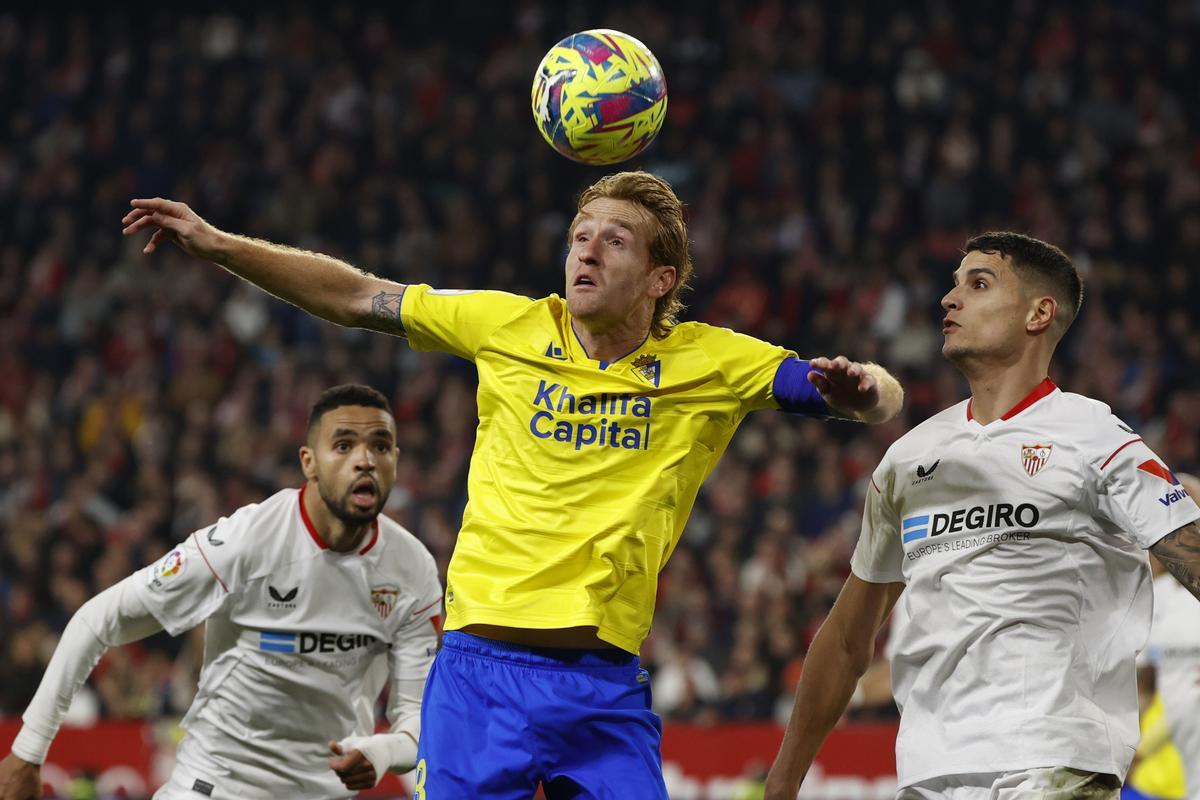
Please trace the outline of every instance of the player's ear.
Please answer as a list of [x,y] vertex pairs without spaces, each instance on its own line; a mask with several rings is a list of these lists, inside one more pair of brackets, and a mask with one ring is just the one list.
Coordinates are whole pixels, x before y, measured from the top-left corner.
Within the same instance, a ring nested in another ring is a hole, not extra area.
[[662,265],[653,268],[654,274],[654,279],[651,285],[650,294],[655,299],[660,298],[670,291],[675,284],[677,279],[677,271],[675,267],[671,265]]
[[1029,333],[1039,335],[1050,329],[1057,316],[1057,302],[1053,296],[1045,295],[1035,298],[1027,319],[1026,328]]
[[313,480],[316,476],[316,472],[315,455],[312,449],[306,445],[299,447],[299,458],[303,474],[307,480]]

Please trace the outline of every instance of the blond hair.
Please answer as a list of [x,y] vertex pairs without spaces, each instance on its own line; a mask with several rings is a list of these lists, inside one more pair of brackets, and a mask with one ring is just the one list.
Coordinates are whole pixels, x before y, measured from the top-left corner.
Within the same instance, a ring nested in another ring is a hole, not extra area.
[[629,201],[647,210],[655,221],[649,246],[651,266],[674,266],[676,271],[675,283],[668,292],[656,300],[650,333],[656,338],[664,338],[678,321],[677,316],[686,308],[680,300],[680,294],[690,287],[693,269],[683,205],[666,181],[646,171],[628,171],[605,176],[584,190],[577,201],[578,211],[592,201],[603,198]]

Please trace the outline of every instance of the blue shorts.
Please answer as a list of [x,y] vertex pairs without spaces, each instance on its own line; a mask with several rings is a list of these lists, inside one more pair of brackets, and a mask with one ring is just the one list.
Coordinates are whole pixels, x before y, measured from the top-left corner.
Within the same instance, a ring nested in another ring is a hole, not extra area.
[[531,648],[452,631],[446,633],[428,678],[421,710],[421,728],[414,800],[458,800],[462,798],[529,800],[541,783],[547,799],[627,797],[649,800],[668,797],[661,770],[661,720],[651,709],[650,679],[635,655],[620,651]]

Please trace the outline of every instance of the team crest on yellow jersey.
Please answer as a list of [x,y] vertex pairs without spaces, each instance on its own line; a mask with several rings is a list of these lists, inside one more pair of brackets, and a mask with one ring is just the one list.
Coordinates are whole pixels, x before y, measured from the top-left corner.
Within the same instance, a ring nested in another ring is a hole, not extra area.
[[661,361],[652,354],[643,354],[636,359],[632,364],[633,369],[647,380],[653,383],[655,387],[659,386],[661,371]]

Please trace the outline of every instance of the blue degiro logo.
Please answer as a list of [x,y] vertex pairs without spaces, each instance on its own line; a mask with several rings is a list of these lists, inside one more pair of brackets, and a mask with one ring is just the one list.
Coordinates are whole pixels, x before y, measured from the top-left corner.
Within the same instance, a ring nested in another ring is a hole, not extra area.
[[914,540],[927,537],[929,530],[929,515],[909,517],[903,521],[902,542],[907,543]]
[[264,651],[283,653],[296,653],[296,634],[294,633],[261,631],[260,634],[260,649]]

